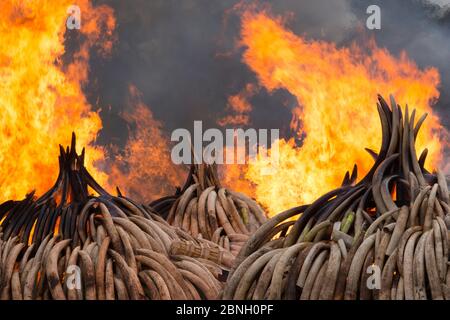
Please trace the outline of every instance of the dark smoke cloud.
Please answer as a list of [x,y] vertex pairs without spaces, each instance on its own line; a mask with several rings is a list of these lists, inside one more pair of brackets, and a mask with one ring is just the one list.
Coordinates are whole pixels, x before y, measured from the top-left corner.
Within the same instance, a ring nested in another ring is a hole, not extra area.
[[[241,51],[235,47],[239,36],[239,17],[231,10],[239,1],[231,0],[212,1],[208,0],[105,0],[96,2],[105,3],[114,8],[118,23],[117,30],[118,40],[111,60],[93,59],[92,74],[95,79],[86,89],[93,104],[102,106],[101,116],[104,120],[104,128],[98,142],[103,144],[110,143],[123,144],[126,140],[128,129],[119,115],[126,106],[129,83],[134,84],[143,94],[143,101],[152,108],[155,118],[163,122],[168,136],[173,129],[181,127],[191,128],[194,120],[202,119],[206,126],[216,126],[216,119],[223,115],[228,96],[239,92],[248,83],[256,82],[255,76],[241,61]],[[435,107],[447,128],[450,127],[450,16],[446,0],[398,0],[394,1],[366,0],[277,0],[270,3],[273,12],[277,14],[293,13],[288,26],[296,33],[314,39],[322,39],[344,45],[365,35],[373,35],[380,47],[385,47],[394,54],[399,54],[403,49],[421,68],[434,66],[439,69],[442,81],[440,99]],[[297,103],[289,93],[282,90],[269,94],[263,89],[250,100],[254,108],[251,116],[253,128],[282,128],[282,135],[289,135],[290,108]],[[364,27],[367,16],[366,9],[371,4],[380,5],[382,12],[382,30],[368,31]]]
[[422,0],[424,1],[420,1],[425,5],[428,5],[432,10],[432,14],[437,18],[442,18],[449,14],[450,10],[450,1],[448,0]]

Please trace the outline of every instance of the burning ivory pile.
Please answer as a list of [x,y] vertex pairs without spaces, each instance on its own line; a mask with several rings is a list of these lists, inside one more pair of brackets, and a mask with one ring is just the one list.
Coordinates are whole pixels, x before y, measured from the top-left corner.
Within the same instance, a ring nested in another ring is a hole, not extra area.
[[[59,161],[60,173],[54,187],[38,199],[31,194],[21,201],[8,201],[0,205],[0,299],[216,299],[222,287],[223,269],[231,266],[233,257],[214,243],[193,237],[179,228],[174,228],[145,205],[136,204],[119,193],[117,197],[109,194],[94,180],[83,165],[84,151],[78,156],[75,151],[74,135],[71,148],[61,149]],[[88,194],[88,186],[99,195],[93,196]]]
[[[373,168],[360,182],[356,183],[357,170],[355,166],[352,174],[347,173],[342,186],[324,195],[311,204],[290,209],[270,219],[251,236],[238,255],[223,292],[222,299],[450,299],[449,237],[450,215],[448,181],[441,172],[431,173],[424,168],[427,149],[416,159],[415,140],[426,115],[415,122],[415,111],[403,113],[391,96],[391,107],[379,96],[378,110],[382,126],[382,145],[378,154],[368,149],[375,161]],[[300,213],[296,220],[291,219]]]
[[[203,164],[191,166],[189,175],[182,193],[173,203],[167,217],[167,222],[188,232],[195,238],[201,238],[209,240],[230,252],[233,256],[237,255],[240,249],[251,234],[257,230],[267,219],[263,211],[256,202],[244,194],[221,187],[215,166]],[[151,206],[158,206],[158,202],[154,202]],[[167,201],[165,197],[162,202]]]

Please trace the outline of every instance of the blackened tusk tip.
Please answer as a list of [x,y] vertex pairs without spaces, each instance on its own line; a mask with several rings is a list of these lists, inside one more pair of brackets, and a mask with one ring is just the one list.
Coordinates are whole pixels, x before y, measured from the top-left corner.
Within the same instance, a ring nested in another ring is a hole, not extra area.
[[76,137],[75,132],[72,132],[71,143],[71,152],[75,152],[76,150]]

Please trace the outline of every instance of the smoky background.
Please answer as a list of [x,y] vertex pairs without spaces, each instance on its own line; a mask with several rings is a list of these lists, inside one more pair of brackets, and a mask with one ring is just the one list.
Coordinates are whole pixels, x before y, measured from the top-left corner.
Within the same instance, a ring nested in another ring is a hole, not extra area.
[[[227,113],[228,98],[239,93],[247,84],[257,84],[256,76],[242,61],[243,48],[239,44],[240,19],[235,9],[239,4],[255,2],[230,0],[213,1],[207,0],[96,0],[93,4],[106,4],[113,8],[117,20],[116,39],[110,59],[92,53],[89,82],[85,85],[85,92],[91,104],[100,111],[103,127],[97,140],[97,144],[120,151],[126,144],[135,127],[124,119],[124,113],[131,112],[135,106],[130,98],[130,85],[138,89],[143,104],[150,108],[153,117],[160,123],[163,134],[170,140],[170,133],[177,128],[186,128],[192,132],[194,120],[202,120],[204,128],[219,127],[217,121]],[[361,43],[372,36],[379,47],[384,47],[397,57],[403,50],[422,69],[429,67],[438,67],[441,80],[440,97],[433,107],[445,128],[450,127],[450,18],[450,0],[400,0],[396,1],[364,0],[314,0],[287,0],[267,1],[259,0],[256,5],[262,7],[269,5],[273,14],[288,15],[287,25],[294,33],[312,40],[332,41],[339,47],[345,46],[354,41]],[[270,93],[263,88],[259,88],[248,100],[252,107],[247,126],[257,129],[264,128],[278,128],[282,138],[295,136],[290,128],[291,109],[298,105],[295,97],[283,89]],[[367,30],[365,26],[367,17],[366,8],[373,3],[381,7],[381,30]]]

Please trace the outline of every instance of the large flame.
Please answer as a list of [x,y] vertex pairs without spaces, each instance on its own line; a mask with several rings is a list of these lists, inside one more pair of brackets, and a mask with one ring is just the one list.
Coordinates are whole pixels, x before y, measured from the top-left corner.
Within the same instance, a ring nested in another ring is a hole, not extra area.
[[434,169],[441,159],[441,144],[436,132],[441,127],[430,106],[438,97],[439,73],[433,68],[421,70],[403,53],[398,57],[394,57],[386,49],[378,48],[372,40],[363,48],[354,44],[349,47],[337,48],[333,43],[306,40],[286,29],[282,18],[270,16],[267,12],[246,11],[242,16],[241,41],[245,49],[243,60],[257,75],[260,85],[271,91],[281,88],[286,89],[297,98],[299,105],[293,111],[294,120],[291,125],[297,124],[297,138],[303,139],[301,147],[296,146],[293,139],[280,142],[280,164],[277,172],[269,176],[260,174],[267,162],[257,161],[248,166],[246,176],[256,187],[255,192],[257,200],[269,209],[270,215],[302,203],[309,203],[322,194],[340,185],[345,172],[351,169],[355,162],[358,166],[360,178],[372,166],[373,160],[362,148],[367,147],[377,151],[381,142],[381,129],[375,105],[378,93],[387,96],[392,93],[400,104],[408,104],[410,109],[415,108],[419,115],[427,112],[429,116],[418,138],[417,148],[420,153],[426,146],[429,150],[427,164]]
[[144,104],[142,100],[142,95],[134,85],[129,86],[130,103],[129,110],[122,115],[124,119],[129,124],[130,136],[123,151],[119,152],[117,150],[112,154],[116,156],[110,167],[108,183],[112,186],[119,186],[126,195],[142,202],[149,202],[159,197],[175,193],[175,187],[182,184],[187,172],[180,166],[175,166],[171,160],[170,155],[170,142],[164,134],[161,122],[155,119],[152,112],[149,107]]
[[93,168],[93,162],[103,157],[103,151],[91,145],[101,127],[101,120],[98,114],[93,112],[82,91],[82,87],[88,76],[89,49],[95,45],[101,53],[107,53],[112,47],[112,32],[115,24],[112,9],[105,6],[93,7],[88,0],[75,1],[81,10],[81,29],[69,31],[81,41],[79,47],[69,59],[69,63],[62,62],[65,51],[65,40],[67,13],[69,6],[75,3],[71,0],[47,0],[31,1],[1,0],[0,5],[0,127],[0,202],[9,199],[18,199],[35,188],[39,195],[52,185],[58,173],[58,144],[69,145],[72,130],[76,132],[80,146],[87,146],[86,159],[88,168],[100,182],[105,181],[105,176]]

